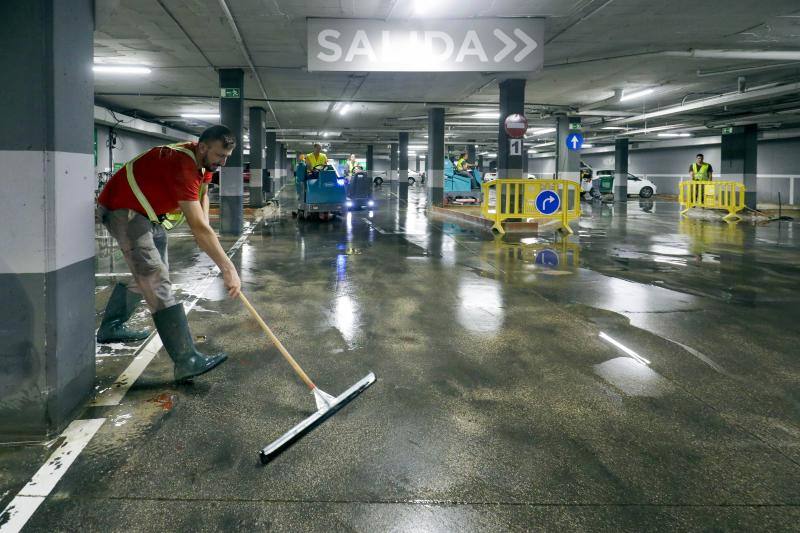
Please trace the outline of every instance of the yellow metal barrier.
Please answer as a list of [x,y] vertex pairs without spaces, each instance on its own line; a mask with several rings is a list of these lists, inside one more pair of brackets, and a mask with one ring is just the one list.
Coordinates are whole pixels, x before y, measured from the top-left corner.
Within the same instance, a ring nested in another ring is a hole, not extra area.
[[[568,222],[581,217],[580,196],[581,192],[579,183],[567,180],[509,179],[502,178],[483,183],[483,200],[481,211],[483,218],[494,221],[493,229],[504,234],[503,222],[512,219],[552,219],[561,221],[561,230],[573,234]],[[545,192],[550,190],[559,199],[557,207],[552,194]],[[537,200],[543,192],[540,204],[537,208]],[[544,213],[540,208],[544,207]]]
[[745,188],[743,183],[727,181],[681,181],[679,192],[679,204],[685,208],[681,211],[682,215],[693,207],[700,207],[710,209],[721,209],[729,211],[723,219],[727,221],[741,218],[737,213],[745,208]]

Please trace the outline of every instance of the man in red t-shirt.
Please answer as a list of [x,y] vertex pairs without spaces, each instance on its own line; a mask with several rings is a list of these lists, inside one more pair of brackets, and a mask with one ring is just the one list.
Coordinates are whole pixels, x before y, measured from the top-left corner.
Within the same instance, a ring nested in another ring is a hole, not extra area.
[[200,194],[210,180],[212,172],[223,166],[236,145],[236,139],[227,127],[218,125],[205,129],[197,143],[188,142],[153,148],[129,162],[110,179],[98,198],[98,216],[109,232],[117,241],[133,276],[134,283],[130,288],[119,283],[114,289],[97,335],[98,342],[126,342],[145,339],[150,332],[132,330],[125,326],[142,296],[147,303],[164,346],[175,364],[175,381],[183,381],[211,370],[228,358],[225,354],[206,356],[196,350],[182,303],[176,301],[172,292],[167,263],[167,234],[165,228],[169,223],[169,215],[179,213],[183,214],[199,246],[219,267],[231,299],[237,297],[242,286],[235,267],[223,249],[208,219],[209,202],[207,194]]

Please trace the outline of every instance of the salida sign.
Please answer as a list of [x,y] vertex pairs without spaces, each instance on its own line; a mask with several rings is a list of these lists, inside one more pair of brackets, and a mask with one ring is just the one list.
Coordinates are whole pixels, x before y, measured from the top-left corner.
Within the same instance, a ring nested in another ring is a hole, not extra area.
[[539,71],[543,63],[543,21],[539,19],[450,19],[419,21],[393,21],[309,18],[308,23],[308,71],[385,71],[408,72],[485,71]]

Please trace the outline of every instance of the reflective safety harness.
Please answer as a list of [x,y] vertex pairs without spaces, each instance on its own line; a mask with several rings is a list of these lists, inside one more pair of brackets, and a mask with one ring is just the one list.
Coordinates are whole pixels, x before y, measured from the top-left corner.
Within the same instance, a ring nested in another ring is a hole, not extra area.
[[463,167],[467,161],[465,158],[461,158],[457,161],[456,168],[459,171],[463,171],[467,170]]
[[708,181],[709,177],[708,174],[709,164],[705,163],[701,164],[699,170],[697,164],[693,162],[694,181]]
[[[128,183],[134,195],[147,214],[149,220],[154,224],[160,224],[164,229],[169,230],[179,225],[185,221],[185,217],[183,213],[170,213],[160,217],[156,214],[151,205],[139,187],[135,179],[133,167],[134,162],[151,150],[149,150],[139,155],[127,162],[125,166]],[[180,152],[189,156],[196,165],[197,163],[195,153],[179,143],[160,146],[156,147],[162,149],[166,148]],[[202,183],[199,194],[199,200],[202,201],[207,189],[207,184]]]

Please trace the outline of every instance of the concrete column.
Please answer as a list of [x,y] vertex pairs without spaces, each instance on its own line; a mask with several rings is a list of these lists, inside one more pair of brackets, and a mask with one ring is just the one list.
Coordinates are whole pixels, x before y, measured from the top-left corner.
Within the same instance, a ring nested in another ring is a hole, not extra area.
[[390,160],[389,181],[393,182],[397,181],[398,177],[398,145],[394,143],[390,143]]
[[416,156],[416,167],[415,167],[417,172],[420,172],[421,166],[421,156],[422,155],[418,154]]
[[264,149],[265,120],[266,112],[264,108],[253,107],[249,109],[250,151],[250,160],[251,174],[249,186],[249,206],[253,208],[258,208],[264,206],[263,185]]
[[269,171],[270,177],[264,180],[265,186],[264,191],[266,199],[272,197],[277,189],[278,189],[277,172],[278,171],[276,162],[277,156],[276,132],[270,131],[265,134],[265,151],[266,155],[265,164],[265,169]]
[[511,139],[506,133],[503,123],[507,116],[515,113],[524,114],[525,92],[525,79],[508,79],[500,83],[500,96],[499,100],[500,112],[500,118],[498,124],[498,156],[497,165],[499,178],[521,178],[523,174],[523,154],[525,154],[524,139],[521,155],[511,156],[509,144]]
[[93,148],[93,78],[92,74],[94,3],[90,0],[7,0],[4,4],[5,28],[0,37],[2,49],[14,52],[5,54],[2,104],[6,126],[0,129],[0,206],[5,228],[0,237],[0,442],[47,439],[62,430],[93,391],[95,373],[94,220],[93,192],[95,187]]
[[466,150],[468,154],[468,161],[473,164],[477,163],[476,162],[476,148],[474,142],[471,142],[467,145]]
[[366,169],[371,177],[374,169],[373,167],[374,163],[374,146],[370,144],[371,145],[367,145],[366,150],[365,163],[367,168]]
[[477,158],[477,163],[482,172],[484,171],[484,157],[483,155],[479,155]]
[[287,148],[284,143],[279,143],[279,154],[280,176],[280,182],[283,186],[287,181],[289,174],[288,167]]
[[243,224],[243,162],[242,158],[243,140],[243,69],[219,69],[219,82],[221,90],[227,89],[238,90],[238,96],[230,97],[224,95],[220,99],[220,108],[221,122],[231,129],[237,140],[236,147],[220,173],[220,233],[227,235],[241,235]]
[[530,157],[528,153],[527,152],[527,148],[524,148],[523,153],[522,159],[523,167],[522,169],[523,177],[527,177],[527,176],[529,169],[529,161]]
[[629,156],[629,138],[617,138],[615,141],[615,177],[613,189],[615,201],[620,202],[627,202],[627,180]]
[[751,209],[757,209],[757,142],[758,128],[756,124],[733,127],[733,133],[722,136],[721,153],[721,168],[713,175],[714,180],[734,181],[743,183],[745,187],[745,205]]
[[408,196],[408,156],[409,132],[399,132],[399,174],[398,178],[399,186],[399,195],[402,200],[407,200]]
[[580,118],[577,117],[557,116],[556,153],[556,173],[558,179],[564,179],[579,182],[580,168],[580,153],[567,148],[566,140],[572,130],[570,130],[570,123],[580,123]]
[[427,162],[428,205],[441,207],[443,203],[444,173],[444,160],[445,156],[444,147],[444,141],[445,109],[442,107],[433,107],[428,109],[428,145],[426,162]]

